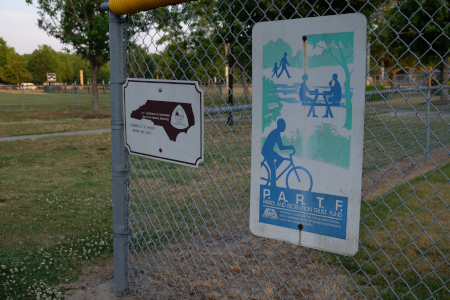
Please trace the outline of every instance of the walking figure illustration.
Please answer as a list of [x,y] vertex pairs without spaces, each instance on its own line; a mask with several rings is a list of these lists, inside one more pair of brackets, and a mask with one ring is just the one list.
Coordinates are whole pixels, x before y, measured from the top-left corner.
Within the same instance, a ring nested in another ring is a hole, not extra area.
[[277,75],[279,67],[278,68],[277,63],[274,63],[274,66],[272,71],[273,73],[271,77],[273,78],[274,75]]
[[284,56],[282,58],[280,62],[281,70],[279,74],[278,73],[277,78],[279,78],[283,72],[285,70],[288,77],[288,78],[292,78],[291,77],[287,69],[286,65],[290,65],[287,60],[287,52],[284,52]]

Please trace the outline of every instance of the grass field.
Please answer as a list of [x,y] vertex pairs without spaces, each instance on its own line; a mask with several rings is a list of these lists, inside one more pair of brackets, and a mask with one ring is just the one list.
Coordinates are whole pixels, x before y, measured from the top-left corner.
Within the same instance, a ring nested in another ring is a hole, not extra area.
[[360,286],[364,286],[370,283],[374,287],[367,287],[364,293],[370,298],[379,294],[382,299],[397,299],[401,297],[408,299],[449,299],[450,279],[449,259],[450,251],[450,241],[448,234],[450,227],[450,187],[448,178],[450,178],[450,164],[437,169],[398,186],[383,197],[362,203],[361,212],[362,223],[360,230],[360,237],[361,245],[360,250],[354,258],[339,257],[346,270],[352,274]]
[[[78,95],[72,92],[68,93],[45,93],[41,90],[24,90],[25,106],[25,110],[22,109],[22,91],[10,90],[0,90],[0,137],[41,134],[59,132],[75,131],[106,128],[110,127],[110,118],[98,118],[94,119],[85,117],[92,115],[92,95],[84,92],[80,94],[80,106],[78,106]],[[224,106],[228,98],[228,90],[222,87],[222,92],[216,87],[211,86],[205,89],[205,107],[220,107]],[[101,114],[106,115],[110,115],[111,111],[110,106],[110,95],[107,91],[105,95],[100,89],[99,95]],[[234,100],[236,105],[245,103],[242,88],[236,87]],[[241,115],[238,111],[235,115]],[[222,117],[227,117],[225,113]]]
[[83,266],[99,259],[111,256],[112,240],[111,157],[110,134],[95,134],[90,135],[36,139],[0,143],[0,229],[0,241],[0,299],[35,299],[39,292],[55,298],[57,293],[54,287],[75,279]]
[[[0,90],[0,110],[22,109],[24,105],[25,109],[31,108],[48,107],[74,107],[79,105],[82,107],[92,107],[92,94],[87,93],[87,89],[80,93],[79,95],[72,90],[68,90],[68,92],[60,91],[60,93],[46,93],[42,90],[24,90],[23,96],[21,90]],[[224,87],[220,88],[216,86],[206,86],[203,88],[204,92],[204,102],[205,108],[214,107],[220,107],[227,104],[228,100],[228,89]],[[234,89],[234,105],[245,104],[246,100],[242,87],[236,86]],[[101,106],[110,106],[110,90],[104,93],[102,89],[99,89],[99,101]]]
[[415,162],[422,158],[427,146],[427,129],[429,132],[429,150],[441,148],[446,145],[450,145],[450,139],[448,123],[450,120],[450,116],[439,118],[434,117],[428,128],[426,123],[419,117],[378,116],[368,121],[365,126],[364,146],[365,152],[363,167],[366,172],[398,161],[411,160]]
[[[42,90],[25,90],[22,97],[22,90],[0,90],[0,110],[7,109],[23,109],[23,102],[26,110],[29,108],[44,107],[73,106],[78,106],[78,95],[74,93],[46,93]],[[80,106],[88,106],[92,107],[92,94],[84,93],[80,93]],[[101,106],[106,106],[110,105],[110,94],[99,92],[99,102]]]
[[[61,132],[75,131],[106,128],[110,128],[110,118],[85,118],[92,115],[92,109],[88,107],[40,107],[25,110],[17,109],[0,109],[0,137],[27,135]],[[110,106],[103,106],[101,109],[101,114],[106,115],[110,114]]]

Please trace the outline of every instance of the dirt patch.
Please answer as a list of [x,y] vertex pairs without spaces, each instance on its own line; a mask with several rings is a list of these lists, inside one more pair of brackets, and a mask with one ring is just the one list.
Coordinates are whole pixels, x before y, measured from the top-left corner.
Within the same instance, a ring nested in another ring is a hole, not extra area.
[[91,114],[93,115],[88,115],[82,116],[82,119],[100,119],[109,118],[112,116],[108,114]]
[[431,150],[429,154],[430,159],[427,161],[423,154],[411,158],[410,160],[400,161],[394,163],[372,172],[364,174],[362,186],[362,194],[365,200],[372,200],[389,192],[394,187],[405,182],[413,179],[426,173],[450,163],[450,158],[448,148],[450,147],[441,147],[436,149]]
[[58,286],[58,289],[70,290],[63,295],[66,300],[108,300],[112,299],[133,300],[139,299],[132,295],[124,295],[117,298],[114,294],[113,280],[114,282],[113,260],[111,259],[101,263],[101,264],[88,267],[84,272],[84,273],[78,281],[65,285]]
[[[354,284],[348,282],[349,278],[347,274],[320,263],[320,256],[312,250],[274,240],[254,236],[248,228],[243,231],[235,227],[230,233],[228,224],[223,224],[206,236],[198,235],[195,239],[185,240],[181,243],[170,243],[163,249],[137,253],[130,255],[130,289],[134,295],[113,296],[113,261],[109,260],[99,265],[89,267],[77,282],[60,286],[61,289],[71,289],[63,295],[66,300],[106,300],[113,299],[134,300],[143,298],[156,299],[188,299],[192,298],[205,300],[218,299],[287,299],[293,296],[294,299],[303,299],[307,297],[314,299],[327,299],[333,296],[337,299],[348,299],[346,294],[356,291]],[[242,219],[241,224],[247,223]]]
[[[355,285],[349,282],[348,274],[330,265],[323,264],[317,251],[275,240],[254,236],[248,228],[248,214],[235,222],[223,223],[216,229],[197,234],[195,238],[178,240],[167,244],[164,248],[130,254],[130,289],[140,297],[155,299],[258,299],[327,299],[331,297],[338,299],[345,299],[356,290]],[[243,212],[236,208],[235,216]]]

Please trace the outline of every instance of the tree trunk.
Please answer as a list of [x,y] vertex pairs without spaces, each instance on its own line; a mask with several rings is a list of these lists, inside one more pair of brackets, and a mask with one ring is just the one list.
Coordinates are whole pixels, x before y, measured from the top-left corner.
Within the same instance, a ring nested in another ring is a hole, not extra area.
[[428,72],[428,86],[430,86],[431,88],[432,84],[432,67],[429,67]]
[[351,75],[347,68],[344,68],[346,79],[344,85],[345,90],[346,106],[346,117],[345,122],[343,127],[349,130],[353,129],[352,128],[352,104],[351,97],[350,92],[351,94],[350,81],[350,75]]
[[246,104],[251,104],[252,102],[252,98],[251,98],[249,89],[248,85],[245,71],[241,63],[238,64],[240,72],[240,76],[244,91],[244,93],[246,100]]
[[396,84],[395,83],[396,77],[398,70],[393,70],[391,71],[392,75],[392,80],[390,86],[391,84],[391,89],[395,89],[396,88]]
[[98,95],[98,85],[97,87],[98,72],[100,67],[94,62],[91,62],[92,83],[92,88],[93,100],[92,105],[93,103],[93,114],[96,115],[100,114],[99,104]]
[[[450,69],[449,64],[450,66],[450,57],[448,56],[446,56],[443,61],[441,67],[441,84],[444,85],[448,85],[449,78],[449,74],[448,73]],[[450,100],[450,98],[448,94],[450,92],[449,89],[442,89],[441,91],[441,95],[440,100],[442,101],[446,101]]]
[[344,84],[346,103],[346,117],[345,122],[343,127],[349,130],[353,129],[352,128],[352,113],[353,115],[352,107],[351,94],[351,90],[350,77],[351,73],[348,68],[345,55],[344,54],[341,47],[339,47],[339,51],[342,63],[342,67],[343,67],[346,78]]

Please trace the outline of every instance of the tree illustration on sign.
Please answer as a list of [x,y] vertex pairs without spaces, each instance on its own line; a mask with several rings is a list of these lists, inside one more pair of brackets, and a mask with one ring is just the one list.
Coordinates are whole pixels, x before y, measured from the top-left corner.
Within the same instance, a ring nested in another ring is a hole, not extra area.
[[321,54],[308,57],[308,68],[331,66],[340,66],[343,68],[345,75],[345,81],[344,85],[346,104],[346,119],[343,127],[349,130],[352,128],[352,112],[351,75],[354,70],[349,70],[348,65],[353,63],[353,49],[354,43],[353,32],[345,32],[341,33],[321,34],[306,36],[308,44],[312,45],[314,49],[322,49]]

